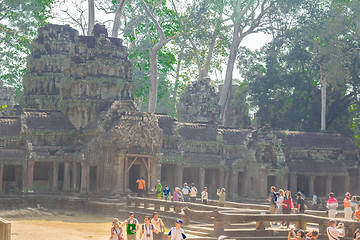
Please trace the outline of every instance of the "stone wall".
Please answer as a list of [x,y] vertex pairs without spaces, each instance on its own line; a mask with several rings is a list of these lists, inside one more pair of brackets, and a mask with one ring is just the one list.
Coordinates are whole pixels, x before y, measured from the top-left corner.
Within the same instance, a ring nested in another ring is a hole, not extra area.
[[7,87],[3,86],[2,82],[0,80],[0,107],[6,105],[7,105],[7,108],[6,108],[1,111],[0,112],[0,116],[6,116],[10,114],[10,111],[11,109],[14,105],[14,89]]

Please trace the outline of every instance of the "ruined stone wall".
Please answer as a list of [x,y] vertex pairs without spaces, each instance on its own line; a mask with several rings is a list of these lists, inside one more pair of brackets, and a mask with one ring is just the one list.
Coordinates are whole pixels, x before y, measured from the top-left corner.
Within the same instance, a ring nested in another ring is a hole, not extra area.
[[131,64],[127,58],[127,49],[122,44],[122,40],[107,37],[106,29],[99,25],[95,28],[99,32],[94,32],[94,36],[78,36],[78,32],[68,26],[63,26],[50,24],[38,30],[38,38],[32,43],[31,54],[28,58],[27,67],[27,72],[23,80],[26,107],[40,109],[49,109],[62,111],[70,120],[77,129],[82,129],[87,127],[91,121],[93,121],[99,113],[106,111],[114,101],[119,99],[126,100],[133,99],[131,75]]

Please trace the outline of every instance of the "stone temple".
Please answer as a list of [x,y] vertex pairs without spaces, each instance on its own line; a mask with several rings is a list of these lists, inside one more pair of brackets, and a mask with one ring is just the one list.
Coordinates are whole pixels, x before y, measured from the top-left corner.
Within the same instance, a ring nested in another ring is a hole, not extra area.
[[[77,31],[67,26],[49,25],[38,30],[38,37],[32,44],[31,54],[27,61],[27,72],[23,80],[24,92],[21,110],[11,111],[0,117],[0,189],[2,193],[63,192],[74,194],[125,194],[136,190],[136,179],[142,176],[147,180],[147,189],[153,189],[158,179],[172,187],[181,186],[183,182],[194,183],[199,187],[207,186],[211,197],[215,195],[217,188],[226,187],[230,199],[236,200],[242,197],[266,196],[271,184],[294,192],[301,190],[308,196],[315,192],[321,197],[332,191],[339,195],[347,191],[360,193],[359,149],[352,140],[334,132],[305,132],[281,131],[265,127],[254,129],[233,129],[220,126],[217,119],[219,108],[214,101],[218,96],[208,79],[194,83],[186,89],[179,104],[179,120],[164,114],[153,114],[139,111],[133,100],[133,83],[131,77],[131,65],[127,56],[127,50],[120,39],[108,37],[106,29],[98,24],[95,28],[93,36],[79,36]],[[4,86],[0,86],[1,98],[14,102]]]

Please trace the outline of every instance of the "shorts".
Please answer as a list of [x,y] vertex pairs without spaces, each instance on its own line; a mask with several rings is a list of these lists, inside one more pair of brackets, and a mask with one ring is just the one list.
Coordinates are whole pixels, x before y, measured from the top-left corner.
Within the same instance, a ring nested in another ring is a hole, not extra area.
[[275,204],[271,204],[269,210],[270,214],[275,214],[276,212],[276,205]]

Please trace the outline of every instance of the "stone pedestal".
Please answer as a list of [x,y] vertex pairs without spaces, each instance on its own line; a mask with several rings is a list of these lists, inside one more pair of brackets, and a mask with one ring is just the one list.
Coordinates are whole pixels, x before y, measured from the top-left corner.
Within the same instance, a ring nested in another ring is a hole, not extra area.
[[63,191],[70,191],[70,162],[66,161],[64,163],[64,176],[63,187]]
[[53,177],[52,186],[52,191],[56,192],[57,190],[58,192],[58,175],[59,163],[55,162],[53,164],[53,175],[52,173]]

